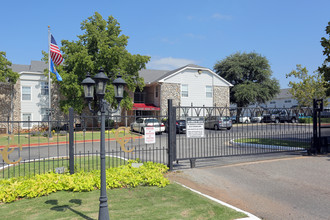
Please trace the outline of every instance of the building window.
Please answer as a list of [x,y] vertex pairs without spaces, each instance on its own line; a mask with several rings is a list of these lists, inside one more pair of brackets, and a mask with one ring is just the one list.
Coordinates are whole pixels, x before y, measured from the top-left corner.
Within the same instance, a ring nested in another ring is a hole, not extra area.
[[30,101],[31,99],[31,87],[29,86],[22,86],[22,100],[25,100]]
[[23,123],[23,127],[27,128],[27,127],[31,126],[30,122],[28,121],[31,121],[31,113],[23,113],[22,115]]
[[291,100],[285,100],[285,103],[291,103]]
[[44,121],[48,121],[49,117],[48,110],[47,112],[48,108],[41,108],[41,113],[40,111],[41,115],[41,120]]
[[156,86],[155,89],[155,97],[158,97],[159,95],[159,86]]
[[49,94],[48,89],[49,91],[48,86],[48,82],[41,82],[41,95],[48,95]]
[[208,98],[212,98],[212,86],[206,86],[206,97]]
[[186,84],[182,84],[181,89],[181,93],[182,97],[188,97],[188,85]]

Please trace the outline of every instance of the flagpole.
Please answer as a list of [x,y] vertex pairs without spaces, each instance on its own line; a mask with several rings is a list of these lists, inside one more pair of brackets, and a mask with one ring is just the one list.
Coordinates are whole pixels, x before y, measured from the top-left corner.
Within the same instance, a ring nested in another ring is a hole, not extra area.
[[51,39],[50,26],[48,26],[48,67],[49,65],[48,72],[48,82],[49,98],[49,103],[48,101],[49,106],[48,111],[49,131],[49,138],[52,138],[51,127],[51,117],[52,113],[51,104],[51,85],[50,68],[51,70],[50,65],[51,65],[50,46]]

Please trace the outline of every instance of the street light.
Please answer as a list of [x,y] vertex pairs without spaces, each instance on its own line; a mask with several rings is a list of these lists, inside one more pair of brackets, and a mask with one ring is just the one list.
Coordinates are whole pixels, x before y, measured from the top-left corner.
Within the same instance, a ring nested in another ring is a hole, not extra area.
[[[82,82],[84,89],[85,98],[88,102],[89,110],[93,113],[97,113],[99,110],[101,114],[101,131],[100,150],[101,172],[101,189],[99,201],[100,201],[99,210],[99,218],[97,219],[104,220],[109,220],[109,215],[106,190],[106,182],[105,159],[105,120],[106,102],[104,99],[107,82],[110,80],[104,73],[104,71],[101,67],[99,71],[92,80],[88,72],[86,78]],[[114,85],[115,93],[115,97],[117,101],[118,105],[116,110],[110,113],[116,113],[119,108],[121,100],[123,99],[123,95],[124,87],[126,83],[120,76],[111,83]],[[94,111],[91,107],[91,102],[94,97],[94,84],[95,86],[95,93],[98,100],[98,105]]]

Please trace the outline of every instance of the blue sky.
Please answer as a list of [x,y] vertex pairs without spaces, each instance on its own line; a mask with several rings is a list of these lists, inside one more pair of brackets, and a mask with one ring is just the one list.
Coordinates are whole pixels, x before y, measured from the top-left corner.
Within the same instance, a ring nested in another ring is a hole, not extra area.
[[325,29],[330,19],[330,0],[317,0],[313,1],[305,0],[234,0],[230,1],[218,0],[189,1],[183,0],[152,1],[142,0],[136,1],[130,0],[115,1],[111,0],[99,1],[72,0],[42,1],[11,1],[1,2],[0,24],[2,30],[0,36],[0,51],[7,52],[7,59],[15,64],[30,64],[31,60],[40,60],[42,57],[41,50],[48,51],[48,24],[57,42],[61,47],[61,40],[77,40],[77,35],[81,34],[80,23],[98,11],[106,20],[110,14],[120,22],[122,33],[130,37],[127,48],[130,53],[151,56],[151,61],[146,65],[150,69],[156,69],[171,70],[191,63],[212,69],[215,63],[236,52],[257,52],[268,59],[275,78],[279,80],[281,88],[288,88],[288,80],[284,76],[295,68],[297,64],[302,64],[312,73],[321,65],[325,58],[320,43],[321,37],[326,37]]

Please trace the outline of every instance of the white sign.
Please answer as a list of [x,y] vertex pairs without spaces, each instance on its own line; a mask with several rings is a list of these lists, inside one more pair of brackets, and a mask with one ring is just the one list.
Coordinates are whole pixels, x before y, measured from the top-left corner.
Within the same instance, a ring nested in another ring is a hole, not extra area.
[[204,137],[204,118],[202,117],[188,117],[186,121],[186,134],[187,138],[200,138]]
[[144,127],[145,135],[144,134],[145,139],[144,137],[145,141],[145,144],[152,144],[156,143],[155,131],[155,127]]

